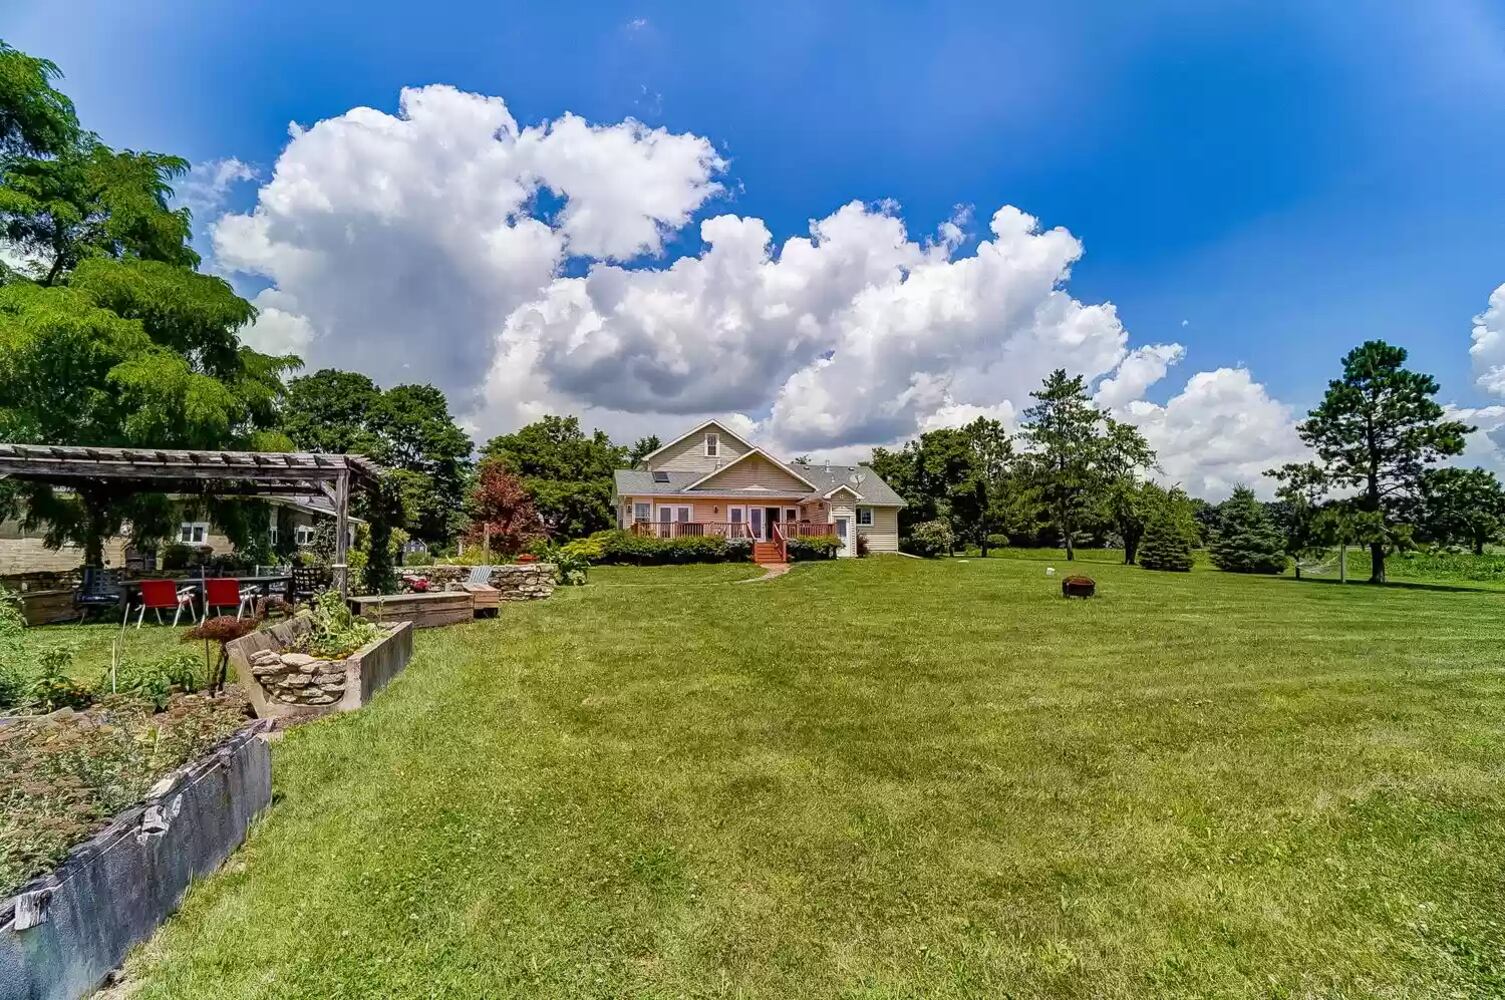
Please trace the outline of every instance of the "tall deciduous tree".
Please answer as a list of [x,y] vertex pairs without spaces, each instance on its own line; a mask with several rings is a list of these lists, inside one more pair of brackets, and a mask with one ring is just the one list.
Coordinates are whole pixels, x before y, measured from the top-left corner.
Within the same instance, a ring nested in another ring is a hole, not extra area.
[[291,380],[281,414],[282,427],[298,447],[320,452],[365,454],[391,470],[392,485],[403,511],[400,525],[417,537],[433,543],[447,543],[463,526],[463,503],[469,479],[472,442],[454,422],[442,391],[430,385],[400,385],[384,391],[365,375],[330,368]]
[[1428,540],[1450,545],[1466,545],[1474,554],[1483,554],[1486,544],[1499,540],[1505,529],[1505,491],[1494,473],[1480,468],[1467,469],[1450,467],[1426,470],[1420,481],[1420,528]]
[[509,555],[518,553],[544,534],[544,527],[526,489],[518,477],[497,460],[487,458],[481,464],[471,499],[473,518],[469,532],[470,537],[485,544],[488,552],[497,551]]
[[[68,100],[51,86],[57,70],[49,64],[0,47],[0,236],[28,259],[0,279],[0,438],[24,442],[80,445],[176,447],[279,447],[286,439],[272,431],[282,374],[296,359],[267,357],[240,345],[238,332],[255,313],[222,279],[195,273],[187,212],[169,207],[170,180],[187,165],[170,155],[113,151],[76,126]],[[91,563],[100,561],[103,539],[130,521],[137,541],[158,540],[168,527],[163,497],[122,496],[97,485],[60,495],[44,485],[14,487],[9,500],[23,503],[30,523],[47,523],[49,544],[80,543]],[[246,504],[209,504],[237,544],[246,544],[258,518],[243,516]],[[262,509],[258,529],[264,534],[268,518]]]
[[1292,558],[1297,579],[1302,575],[1302,558],[1327,547],[1329,534],[1322,516],[1327,485],[1322,468],[1314,463],[1288,463],[1278,469],[1268,470],[1265,474],[1281,482],[1276,491],[1276,498],[1283,505],[1284,515],[1279,526],[1282,530],[1285,552]]
[[494,459],[520,477],[550,535],[556,538],[573,538],[611,527],[615,522],[611,503],[614,470],[637,463],[632,453],[646,447],[645,456],[657,447],[647,448],[653,439],[640,440],[632,450],[619,447],[601,429],[585,435],[577,417],[547,416],[512,433],[494,437],[483,449],[484,456]]
[[1474,429],[1460,421],[1444,419],[1444,410],[1434,399],[1439,387],[1434,377],[1405,368],[1406,350],[1381,341],[1367,341],[1344,356],[1342,377],[1330,381],[1324,398],[1297,430],[1320,457],[1328,483],[1339,489],[1357,489],[1355,503],[1364,520],[1371,553],[1371,582],[1384,583],[1386,552],[1398,536],[1399,513],[1416,500],[1426,465],[1462,451],[1466,434]]

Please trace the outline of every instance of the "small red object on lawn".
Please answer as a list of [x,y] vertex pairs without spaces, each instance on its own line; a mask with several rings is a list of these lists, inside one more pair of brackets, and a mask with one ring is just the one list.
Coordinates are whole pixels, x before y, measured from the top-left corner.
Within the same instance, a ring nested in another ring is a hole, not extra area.
[[1074,597],[1087,598],[1095,595],[1095,583],[1091,578],[1075,575],[1064,578],[1062,582],[1062,591],[1063,597]]
[[529,553],[518,555],[517,560],[518,563],[533,563],[537,562],[537,556]]

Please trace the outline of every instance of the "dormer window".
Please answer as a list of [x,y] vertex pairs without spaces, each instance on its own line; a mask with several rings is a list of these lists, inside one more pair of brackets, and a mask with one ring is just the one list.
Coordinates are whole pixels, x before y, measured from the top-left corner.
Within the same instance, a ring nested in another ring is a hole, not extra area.
[[719,457],[719,434],[712,432],[707,432],[704,437],[704,453],[706,457]]

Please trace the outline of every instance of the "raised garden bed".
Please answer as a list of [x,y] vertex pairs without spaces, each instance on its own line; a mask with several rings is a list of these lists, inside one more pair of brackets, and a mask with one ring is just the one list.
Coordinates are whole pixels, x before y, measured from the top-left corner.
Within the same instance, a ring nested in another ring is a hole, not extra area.
[[463,590],[409,594],[364,596],[351,598],[350,602],[355,612],[369,621],[386,623],[409,622],[416,628],[438,627],[472,620],[474,616],[474,598]]
[[412,623],[404,622],[385,624],[377,638],[344,657],[333,659],[315,657],[296,649],[311,627],[308,617],[299,615],[273,627],[252,633],[225,645],[230,663],[255,713],[262,718],[309,717],[358,709],[405,668],[412,654]]
[[[132,946],[146,939],[177,906],[191,881],[216,869],[243,839],[253,818],[271,801],[270,756],[261,735],[268,722],[245,722],[243,702],[190,695],[176,698],[165,713],[153,714],[137,706],[96,706],[85,712],[6,720],[0,731],[0,761],[23,776],[6,773],[4,853],[10,875],[52,865],[59,844],[76,843],[51,870],[16,887],[0,882],[0,997],[76,999],[97,987]],[[150,785],[143,795],[128,791],[157,776],[150,768],[158,757],[192,749],[192,757]],[[138,801],[110,816],[94,819],[99,804],[133,793]]]

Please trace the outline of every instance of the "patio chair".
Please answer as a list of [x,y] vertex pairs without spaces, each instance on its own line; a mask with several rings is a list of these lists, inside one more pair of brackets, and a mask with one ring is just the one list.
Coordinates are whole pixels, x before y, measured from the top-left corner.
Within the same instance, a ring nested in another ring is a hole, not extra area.
[[[179,588],[173,580],[142,580],[139,585],[141,597],[138,607],[137,629],[141,627],[145,610],[154,610],[159,624],[163,623],[161,612],[169,607],[175,609],[172,625],[176,627],[183,609],[187,606],[191,622],[194,618],[193,601],[196,591],[193,587]],[[122,618],[122,626],[126,626],[131,608],[128,606]]]
[[91,610],[100,609],[112,611],[122,605],[122,592],[120,572],[114,569],[98,567],[85,567],[82,571],[81,582],[73,597],[73,604],[80,612],[79,622],[83,622]]
[[203,616],[206,620],[214,607],[237,607],[236,616],[238,620],[260,595],[260,589],[253,585],[242,587],[238,580],[231,578],[212,578],[204,581],[204,591],[205,595]]
[[330,588],[333,581],[332,571],[328,567],[318,566],[296,566],[292,569],[294,602],[311,601],[314,596]]

